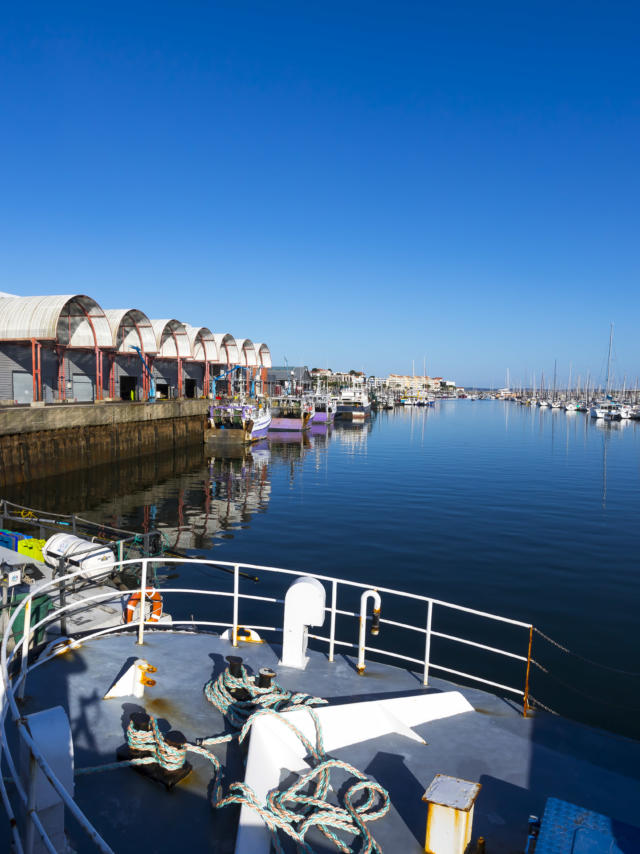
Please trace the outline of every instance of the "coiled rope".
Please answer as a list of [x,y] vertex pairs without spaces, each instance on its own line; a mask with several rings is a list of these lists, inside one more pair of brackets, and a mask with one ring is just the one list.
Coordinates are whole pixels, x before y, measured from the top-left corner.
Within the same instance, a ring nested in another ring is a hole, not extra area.
[[[203,756],[213,765],[214,771],[211,799],[215,807],[220,797],[220,780],[221,764],[217,757],[202,747],[185,742],[182,746],[170,745],[160,731],[157,719],[153,716],[149,716],[149,730],[139,730],[131,719],[126,734],[127,744],[132,751],[142,751],[151,754],[98,766],[76,769],[76,776],[109,771],[124,767],[156,764],[170,772],[178,771],[185,765],[187,752]],[[219,737],[216,742],[230,741],[233,735]]]
[[[321,724],[312,705],[326,704],[326,700],[300,692],[290,692],[274,681],[267,687],[260,687],[240,664],[240,676],[233,676],[228,669],[205,685],[205,696],[227,719],[232,726],[240,731],[202,740],[198,746],[187,743],[180,745],[169,744],[160,731],[156,717],[149,716],[149,730],[139,729],[131,719],[126,735],[129,748],[147,755],[91,768],[77,769],[76,774],[96,773],[129,766],[156,764],[171,773],[183,769],[188,752],[201,755],[213,765],[212,806],[218,808],[233,805],[245,805],[257,812],[271,832],[276,854],[284,854],[280,833],[293,840],[303,854],[314,854],[314,850],[304,837],[314,826],[344,854],[353,850],[336,832],[342,832],[363,840],[361,854],[383,854],[366,824],[387,815],[391,806],[388,791],[349,763],[332,758],[325,753]],[[265,804],[260,803],[254,791],[244,782],[231,783],[227,796],[222,796],[222,767],[220,761],[204,747],[237,739],[241,744],[258,718],[269,714],[292,731],[301,742],[313,767],[287,788],[270,792]],[[281,712],[305,707],[314,722],[315,744]],[[356,779],[343,790],[339,803],[329,803],[328,793],[341,787],[331,785],[331,771],[343,771]]]
[[[344,854],[352,850],[335,832],[341,831],[363,839],[362,854],[381,854],[381,850],[370,833],[366,823],[384,816],[390,810],[390,799],[387,791],[350,764],[326,755],[320,721],[312,706],[326,704],[327,700],[300,692],[290,692],[275,681],[265,687],[259,687],[255,676],[250,676],[240,662],[239,675],[235,676],[227,669],[205,685],[205,696],[226,718],[232,726],[240,730],[238,741],[242,743],[258,718],[270,714],[292,731],[301,742],[315,766],[286,789],[270,792],[265,805],[261,804],[252,789],[242,781],[231,784],[227,796],[218,800],[214,805],[219,808],[234,804],[248,806],[259,814],[273,835],[275,850],[280,854],[284,852],[278,832],[290,837],[305,854],[313,854],[313,849],[304,838],[310,828],[316,827]],[[340,805],[328,802],[331,771],[339,769],[357,779],[344,791]],[[305,707],[314,721],[315,745],[281,712]],[[215,744],[216,739],[203,739],[202,745]]]
[[[237,729],[242,728],[245,722],[259,707],[279,712],[298,707],[326,704],[327,700],[300,692],[296,693],[286,690],[274,680],[268,687],[261,688],[256,683],[256,677],[249,676],[244,666],[240,664],[240,676],[233,676],[228,668],[223,671],[215,681],[211,680],[205,685],[204,692],[206,697],[227,719],[231,725]],[[200,743],[205,744],[211,743],[208,738]]]
[[[344,854],[351,851],[350,846],[335,833],[341,831],[363,839],[362,854],[383,854],[366,824],[382,817],[391,809],[388,791],[350,764],[327,756],[324,750],[320,721],[314,710],[307,705],[307,710],[313,719],[316,735],[315,747],[287,717],[269,708],[259,710],[246,720],[238,739],[243,741],[257,718],[266,715],[272,715],[296,734],[302,743],[315,766],[287,788],[270,792],[265,805],[261,804],[252,789],[244,783],[238,782],[229,786],[229,794],[217,803],[218,808],[233,804],[245,805],[258,813],[272,833],[274,845],[278,854],[285,854],[277,831],[291,838],[305,854],[314,854],[314,850],[305,838],[308,831],[314,826]],[[356,781],[347,787],[339,804],[330,803],[327,799],[330,789],[330,776],[333,769],[339,769],[355,777]]]

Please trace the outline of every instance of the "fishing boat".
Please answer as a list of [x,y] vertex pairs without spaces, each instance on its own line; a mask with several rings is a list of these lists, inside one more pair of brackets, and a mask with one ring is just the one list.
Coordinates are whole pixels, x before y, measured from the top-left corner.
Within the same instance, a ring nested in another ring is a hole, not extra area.
[[246,403],[232,402],[230,403],[210,406],[208,420],[204,435],[204,443],[212,440],[244,444],[255,442],[266,437],[271,423],[271,410],[267,402],[253,403]]
[[[163,559],[185,577],[198,569],[220,574],[216,589],[165,586],[162,594],[173,620],[163,626],[153,619],[152,557],[135,560],[140,577],[135,615],[97,629],[62,631],[61,591],[79,582],[81,570],[63,557],[57,574],[34,590],[28,584],[3,628],[0,658],[4,763],[0,791],[7,821],[0,824],[2,850],[21,852],[172,852],[179,850],[267,854],[271,851],[350,851],[461,854],[486,848],[497,854],[533,849],[537,838],[540,851],[637,851],[640,743],[546,713],[531,693],[532,639],[542,640],[529,623],[412,593],[314,572],[202,559]],[[121,592],[115,589],[73,605],[84,614],[107,600],[120,607]],[[34,622],[36,598],[51,595],[54,606]],[[410,657],[398,639],[402,633],[420,640]],[[588,847],[559,847],[558,838],[573,840],[577,835]],[[432,641],[445,639],[455,653],[447,657]],[[111,570],[121,572],[135,561],[114,561]],[[468,666],[463,658],[470,642],[474,649]]]
[[333,397],[327,393],[318,393],[313,396],[314,410],[313,423],[332,423],[335,417],[336,409],[336,405]]
[[309,429],[315,414],[315,406],[313,397],[299,396],[283,396],[271,398],[271,420],[269,431],[299,432]]
[[365,390],[357,388],[349,388],[341,390],[341,394],[337,402],[336,419],[345,420],[350,420],[354,422],[363,422],[370,414],[371,405],[369,399]]

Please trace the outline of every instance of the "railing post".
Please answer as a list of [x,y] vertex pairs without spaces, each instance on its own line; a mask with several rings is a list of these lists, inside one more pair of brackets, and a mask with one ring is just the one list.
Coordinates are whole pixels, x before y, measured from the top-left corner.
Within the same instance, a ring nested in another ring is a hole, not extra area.
[[[60,608],[64,608],[66,604],[66,581],[62,580],[61,579],[59,589]],[[67,635],[67,612],[63,611],[60,620],[60,630],[62,635]],[[61,577],[64,577],[66,570],[66,565],[63,557],[60,557],[58,561],[57,571]]]
[[237,636],[238,628],[238,617],[239,595],[239,565],[234,565],[234,582],[233,605],[233,617],[232,640],[233,647],[238,647],[238,642]]
[[32,599],[31,594],[28,594],[23,612],[23,633],[21,647],[21,658],[20,681],[17,694],[20,699],[24,697],[26,677],[27,673],[28,657],[31,631],[30,627]]
[[527,659],[523,705],[523,717],[527,718],[527,714],[529,707],[529,682],[531,658],[533,631],[533,627],[532,624],[529,628],[529,638]]
[[423,675],[423,685],[427,687],[428,683],[430,659],[431,631],[432,627],[433,599],[429,599],[427,609],[427,614],[425,640],[424,668]]
[[329,652],[329,662],[334,662],[335,631],[337,600],[337,580],[332,580],[332,599],[331,610],[330,629]]
[[141,578],[140,597],[139,607],[140,607],[138,635],[137,645],[143,645],[144,641],[145,606],[146,600],[147,568],[148,559],[143,559],[142,562]]
[[72,528],[72,532],[74,536],[77,535],[77,527],[76,518],[75,514],[72,514],[71,519]]
[[122,567],[121,565],[123,561],[123,540],[119,540],[118,543],[118,561],[120,565],[120,571],[122,571]]
[[24,850],[25,854],[32,854],[35,840],[35,826],[33,818],[36,806],[36,781],[38,770],[37,764],[31,749],[29,747],[29,758],[28,763],[29,767],[28,786],[28,795],[26,807],[26,824],[25,843]]

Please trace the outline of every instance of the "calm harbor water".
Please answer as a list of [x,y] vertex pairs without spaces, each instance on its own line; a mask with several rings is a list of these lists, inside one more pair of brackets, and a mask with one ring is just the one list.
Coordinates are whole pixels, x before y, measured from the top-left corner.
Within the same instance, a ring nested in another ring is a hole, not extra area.
[[[207,459],[200,447],[160,460],[148,459],[9,491],[7,498],[60,512],[82,511],[96,519],[130,528],[160,527],[171,547],[215,559],[305,569],[410,591],[528,622],[580,655],[615,670],[640,672],[638,533],[640,502],[640,422],[602,423],[580,413],[525,408],[512,403],[461,400],[439,402],[433,410],[409,409],[378,413],[364,427],[341,423],[303,438],[283,436],[226,459]],[[639,737],[640,679],[589,664],[534,636],[533,657],[546,671],[533,667],[531,693],[548,706],[568,716]],[[440,640],[433,647],[434,661],[522,688],[523,664]],[[526,653],[529,634],[444,613],[434,618],[434,629]],[[188,580],[180,572],[180,586],[223,586],[228,577],[204,569]],[[383,599],[383,617],[424,619]],[[395,638],[407,654],[421,658],[420,637]]]

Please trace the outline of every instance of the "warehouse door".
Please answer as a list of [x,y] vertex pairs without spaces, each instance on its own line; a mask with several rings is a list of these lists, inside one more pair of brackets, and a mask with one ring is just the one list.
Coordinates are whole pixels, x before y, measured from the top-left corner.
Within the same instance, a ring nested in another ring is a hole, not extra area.
[[73,398],[80,402],[88,402],[93,401],[93,384],[91,378],[83,374],[74,374],[72,380]]
[[136,377],[130,377],[122,376],[120,379],[120,396],[122,400],[135,400],[137,396],[137,381]]
[[13,371],[13,399],[22,404],[33,402],[33,379],[30,373],[25,372]]

